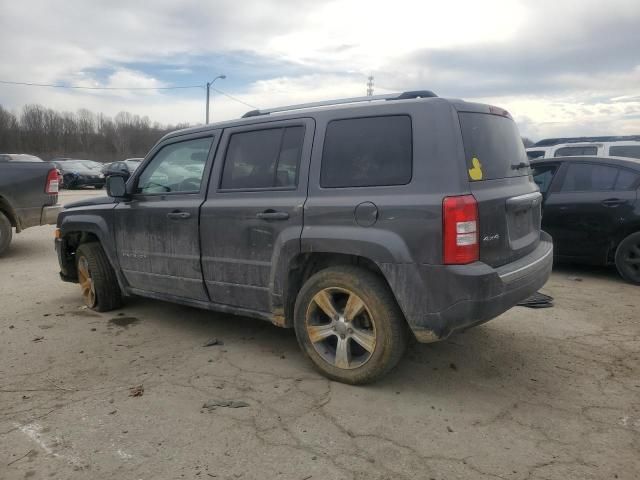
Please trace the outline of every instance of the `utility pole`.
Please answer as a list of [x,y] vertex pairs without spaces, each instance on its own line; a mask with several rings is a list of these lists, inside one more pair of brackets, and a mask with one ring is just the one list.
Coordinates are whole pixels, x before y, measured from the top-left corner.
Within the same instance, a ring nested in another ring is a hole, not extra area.
[[374,79],[373,75],[371,75],[366,78],[368,79],[367,86],[367,96],[373,96],[374,88],[373,90],[374,84]]
[[209,113],[210,93],[210,89],[214,82],[219,79],[224,79],[227,77],[224,75],[218,75],[218,76],[214,78],[211,82],[207,82],[206,85],[206,122],[204,123],[208,124],[209,122]]

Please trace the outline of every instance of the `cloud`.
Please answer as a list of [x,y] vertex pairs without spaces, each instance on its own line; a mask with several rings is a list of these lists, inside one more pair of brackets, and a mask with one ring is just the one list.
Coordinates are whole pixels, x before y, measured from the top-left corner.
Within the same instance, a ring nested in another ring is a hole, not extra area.
[[[376,93],[428,88],[442,95],[495,103],[510,109],[525,134],[533,137],[595,133],[640,133],[637,86],[640,82],[640,58],[636,52],[640,41],[640,3],[636,0],[609,0],[605,5],[595,0],[549,0],[421,1],[397,0],[392,4],[379,1],[254,0],[209,2],[164,0],[141,3],[119,0],[104,3],[68,0],[62,4],[45,0],[3,1],[1,24],[3,33],[0,48],[0,79],[94,86],[160,87],[170,85],[201,85],[221,72],[228,76],[215,86],[250,104],[264,107],[364,94],[367,74],[374,73]],[[66,110],[87,108],[112,115],[123,109],[167,123],[202,122],[204,115],[204,90],[160,91],[70,91],[0,85],[0,104],[16,109],[29,102]],[[235,118],[251,107],[214,93],[213,120]]]

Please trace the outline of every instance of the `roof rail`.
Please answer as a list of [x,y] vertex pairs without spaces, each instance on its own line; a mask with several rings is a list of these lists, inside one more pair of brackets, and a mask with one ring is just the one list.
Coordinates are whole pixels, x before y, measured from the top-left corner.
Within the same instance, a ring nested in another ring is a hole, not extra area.
[[418,91],[410,91],[399,93],[380,95],[348,98],[331,100],[286,106],[260,110],[253,110],[244,114],[241,118],[246,118],[274,113],[310,108],[335,105],[385,100],[386,101],[401,100],[419,98],[437,97],[437,95],[431,91],[427,90],[420,90]]

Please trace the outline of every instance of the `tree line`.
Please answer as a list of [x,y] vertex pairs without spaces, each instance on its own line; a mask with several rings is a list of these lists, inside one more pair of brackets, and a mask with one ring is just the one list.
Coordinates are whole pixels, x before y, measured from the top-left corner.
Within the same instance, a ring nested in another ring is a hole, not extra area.
[[25,105],[17,115],[0,106],[0,153],[27,153],[49,160],[55,157],[65,157],[96,160],[105,162],[144,156],[157,140],[170,131],[188,126],[184,124],[172,126],[164,126],[156,122],[151,122],[148,117],[121,112],[111,118],[101,113],[95,113],[83,108],[75,112],[61,112],[38,105]]

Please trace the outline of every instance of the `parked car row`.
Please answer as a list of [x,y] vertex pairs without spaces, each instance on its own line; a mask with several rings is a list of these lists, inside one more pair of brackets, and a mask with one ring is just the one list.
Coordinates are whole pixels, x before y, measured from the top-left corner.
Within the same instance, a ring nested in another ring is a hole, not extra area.
[[[374,381],[393,367],[403,355],[409,334],[421,342],[434,342],[498,316],[542,287],[550,275],[553,259],[616,266],[622,278],[640,285],[640,160],[610,156],[614,146],[635,147],[630,139],[623,146],[610,141],[604,156],[588,155],[589,150],[562,151],[563,142],[553,143],[553,157],[529,161],[513,119],[505,110],[493,106],[439,98],[429,90],[363,99],[348,99],[249,112],[240,120],[182,130],[167,134],[144,159],[134,158],[105,165],[88,160],[54,159],[68,188],[106,185],[108,195],[71,203],[57,216],[56,247],[62,280],[79,283],[86,306],[101,312],[119,308],[125,296],[138,295],[213,310],[252,316],[295,329],[300,348],[323,374],[338,381],[356,384]],[[21,228],[23,222],[0,212],[0,245],[11,225]],[[50,197],[57,188],[55,170],[49,169],[45,191]],[[42,161],[36,157],[22,161],[0,154],[0,160],[28,166]],[[44,212],[56,207],[47,202],[40,208],[40,224],[49,218]]]

